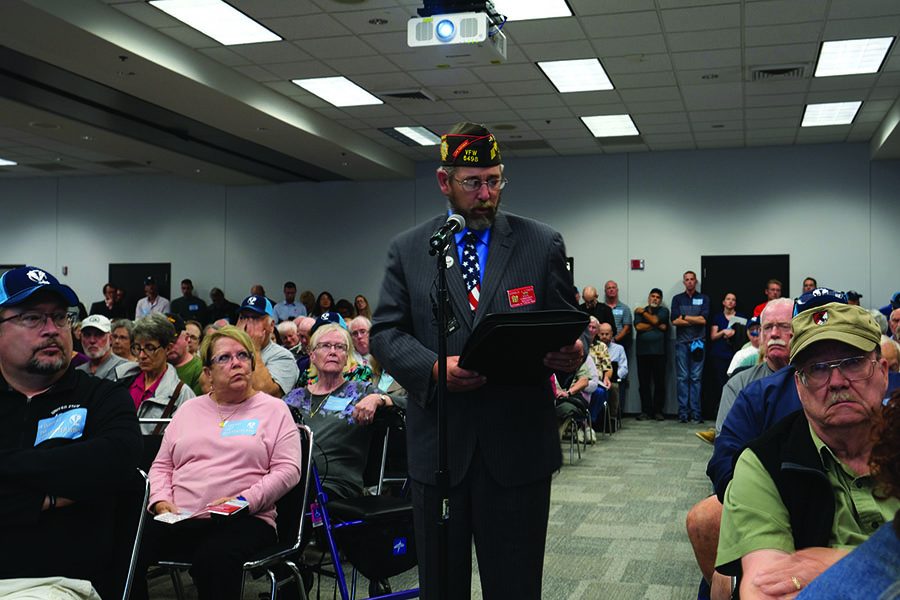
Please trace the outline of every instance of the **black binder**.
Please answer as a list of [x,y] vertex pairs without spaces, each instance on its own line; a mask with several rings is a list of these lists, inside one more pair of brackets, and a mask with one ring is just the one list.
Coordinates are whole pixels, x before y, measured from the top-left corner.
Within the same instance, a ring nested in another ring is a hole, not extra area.
[[516,313],[489,313],[477,326],[468,340],[460,356],[459,365],[463,368],[476,371],[487,377],[489,382],[496,384],[519,385],[540,383],[549,378],[552,371],[543,365],[543,358],[547,353],[574,343],[584,331],[589,321],[588,314],[575,310],[548,310]]

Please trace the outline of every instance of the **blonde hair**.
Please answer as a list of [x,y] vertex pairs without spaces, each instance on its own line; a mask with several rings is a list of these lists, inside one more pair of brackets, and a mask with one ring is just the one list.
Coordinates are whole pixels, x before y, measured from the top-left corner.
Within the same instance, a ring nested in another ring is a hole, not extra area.
[[[319,326],[310,338],[309,349],[310,357],[314,351],[319,339],[326,334],[335,331],[341,333],[347,347],[346,358],[346,363],[342,369],[342,373],[352,372],[358,366],[354,357],[354,348],[349,331],[340,325],[335,323]],[[317,368],[311,359],[309,369],[309,378],[314,380],[318,375]]]

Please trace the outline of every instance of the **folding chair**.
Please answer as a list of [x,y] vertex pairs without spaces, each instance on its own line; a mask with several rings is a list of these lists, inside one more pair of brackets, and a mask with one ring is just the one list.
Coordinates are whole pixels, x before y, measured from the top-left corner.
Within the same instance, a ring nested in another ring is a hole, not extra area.
[[[381,594],[377,590],[377,583],[413,568],[417,564],[413,531],[412,503],[408,498],[384,495],[376,495],[329,501],[314,464],[312,481],[315,485],[316,502],[311,511],[311,520],[322,528],[328,551],[333,561],[333,574],[316,568],[320,575],[334,576],[342,600],[354,600],[359,573],[371,581],[368,597],[399,599],[418,597],[418,588]],[[379,474],[375,486],[378,491],[384,490],[384,483],[401,479],[397,477],[385,477],[390,463],[390,433],[400,431],[405,426],[401,410],[378,410],[373,426],[380,428],[373,437],[372,448],[366,472]],[[353,568],[349,589],[340,557],[343,553]]]
[[104,584],[98,588],[98,593],[102,593],[104,598],[115,598],[121,596],[122,600],[128,600],[130,595],[136,569],[139,551],[147,515],[146,507],[149,497],[149,484],[146,473],[139,469],[134,469],[134,480],[127,482],[126,488],[117,493],[113,529],[115,553],[112,557],[108,577],[104,579]]
[[[304,508],[307,504],[307,499],[311,478],[313,433],[307,425],[298,424],[301,442],[301,478],[297,485],[286,493],[276,504],[276,526],[279,542],[260,551],[243,564],[242,597],[247,574],[256,579],[266,574],[270,583],[270,600],[277,600],[278,591],[285,585],[292,581],[296,582],[301,599],[306,600],[307,596],[298,564],[304,535]],[[158,566],[170,571],[178,600],[184,600],[185,596],[178,572],[191,568],[191,563],[176,561],[159,561]]]

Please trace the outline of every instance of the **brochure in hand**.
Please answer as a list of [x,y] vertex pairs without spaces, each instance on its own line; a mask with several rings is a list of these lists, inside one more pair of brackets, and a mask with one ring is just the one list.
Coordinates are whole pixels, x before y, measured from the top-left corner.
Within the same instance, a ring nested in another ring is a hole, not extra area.
[[543,359],[546,354],[574,343],[584,331],[589,321],[589,315],[577,310],[548,310],[517,313],[493,313],[486,316],[477,326],[468,340],[461,354],[459,363],[462,368],[474,370],[485,376],[491,383],[515,385],[539,383],[550,376],[551,370],[543,365]]
[[247,501],[240,497],[220,504],[205,507],[193,513],[187,512],[172,513],[168,512],[155,515],[154,519],[163,523],[172,524],[180,522],[184,520],[198,517],[209,514],[212,518],[225,518],[240,514],[244,514],[249,505]]

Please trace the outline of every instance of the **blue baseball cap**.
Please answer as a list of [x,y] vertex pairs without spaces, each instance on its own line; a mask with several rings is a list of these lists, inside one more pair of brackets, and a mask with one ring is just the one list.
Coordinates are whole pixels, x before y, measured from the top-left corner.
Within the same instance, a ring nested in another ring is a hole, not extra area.
[[260,314],[267,315],[274,319],[276,318],[274,307],[269,299],[261,295],[252,295],[245,298],[241,304],[240,310],[250,310]]
[[339,325],[344,329],[348,329],[345,321],[341,315],[334,311],[326,311],[317,318],[315,324],[311,327],[310,334],[311,335],[321,326],[331,324],[335,324]]
[[794,307],[793,316],[797,316],[801,312],[830,303],[848,304],[848,296],[843,292],[823,287],[819,287],[803,294],[795,300]]
[[[752,337],[757,337],[759,334],[759,329],[761,325],[759,316],[755,316],[747,320],[746,328],[748,335]],[[754,329],[751,331],[752,328],[756,328]]]
[[35,293],[42,291],[51,291],[61,296],[68,306],[77,306],[79,302],[77,295],[70,287],[60,283],[56,277],[42,269],[31,266],[27,266],[9,270],[0,277],[0,307],[13,306],[22,303]]

